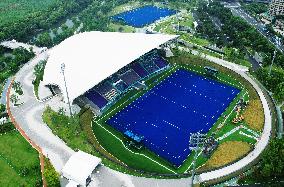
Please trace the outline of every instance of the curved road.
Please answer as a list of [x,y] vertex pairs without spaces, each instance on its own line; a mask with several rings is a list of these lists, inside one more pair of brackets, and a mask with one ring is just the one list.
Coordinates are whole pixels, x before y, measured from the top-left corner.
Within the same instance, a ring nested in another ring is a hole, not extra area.
[[[33,78],[33,70],[35,65],[41,60],[46,58],[47,52],[45,52],[38,55],[24,66],[16,75],[16,80],[22,83],[24,94],[24,104],[17,107],[11,107],[12,114],[20,126],[30,138],[33,141],[42,148],[44,154],[49,157],[56,170],[60,172],[66,162],[74,152],[74,151],[65,144],[61,139],[54,135],[44,122],[43,122],[41,117],[45,107],[52,100],[45,102],[38,101],[34,95],[32,82]],[[246,69],[242,67],[239,67],[229,62],[213,57],[206,55],[202,56],[215,63],[222,65],[231,69],[238,73],[251,83],[258,93],[264,108],[265,116],[265,123],[263,132],[259,141],[255,146],[255,149],[245,157],[237,162],[223,168],[202,174],[195,178],[200,182],[202,182],[222,177],[230,174],[242,168],[257,158],[264,149],[268,143],[271,131],[271,116],[268,104],[261,90],[251,77],[246,74]],[[112,170],[102,165],[94,175],[91,186],[100,186],[104,187],[113,186],[134,186],[138,187],[151,186],[162,186],[164,187],[177,186],[181,187],[190,185],[191,178],[179,179],[156,179],[132,176]]]

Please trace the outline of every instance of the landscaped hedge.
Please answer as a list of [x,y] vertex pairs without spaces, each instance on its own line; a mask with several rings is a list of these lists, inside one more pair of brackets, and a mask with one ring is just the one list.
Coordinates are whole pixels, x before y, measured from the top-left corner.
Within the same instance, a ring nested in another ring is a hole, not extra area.
[[60,181],[59,177],[60,177],[59,173],[56,172],[56,171],[50,162],[49,159],[45,158],[44,161],[44,172],[43,172],[47,185],[47,187],[60,187]]
[[0,134],[12,131],[13,130],[15,130],[15,128],[13,124],[11,123],[6,123],[2,125],[0,125]]

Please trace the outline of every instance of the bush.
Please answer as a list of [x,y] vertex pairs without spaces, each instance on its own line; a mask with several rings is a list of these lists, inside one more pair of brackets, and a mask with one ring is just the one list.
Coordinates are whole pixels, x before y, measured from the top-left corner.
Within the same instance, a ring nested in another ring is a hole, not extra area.
[[0,134],[2,134],[8,132],[9,132],[15,129],[15,128],[12,123],[5,123],[7,124],[0,125]]
[[47,158],[45,158],[45,162],[44,173],[43,172],[48,187],[60,187],[60,180],[59,178],[60,176],[56,171],[50,162]]
[[[276,184],[284,178],[284,140],[283,138],[281,139],[273,139],[270,143],[268,147],[263,153],[261,156],[259,164],[257,166],[253,167],[251,172],[243,177],[237,182],[243,184],[267,183],[268,187],[268,183],[272,183]],[[271,185],[269,184],[269,186],[273,186]]]
[[6,111],[6,106],[2,104],[0,104],[0,114]]

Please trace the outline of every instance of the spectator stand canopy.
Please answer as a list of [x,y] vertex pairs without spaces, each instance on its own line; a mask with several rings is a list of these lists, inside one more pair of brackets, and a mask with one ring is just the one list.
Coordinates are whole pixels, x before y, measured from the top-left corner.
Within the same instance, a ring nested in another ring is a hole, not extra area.
[[86,186],[89,181],[88,180],[95,169],[101,162],[101,159],[81,151],[78,151],[72,155],[64,166],[62,170],[62,175],[71,182],[69,182],[69,186],[73,186],[71,185],[76,183],[83,186]]
[[70,103],[75,99],[105,79],[133,61],[137,59],[146,53],[173,39],[177,38],[177,35],[154,34],[134,33],[102,32],[95,31],[88,32],[77,34],[65,40],[61,43],[53,48],[49,52],[49,57],[45,67],[42,85],[51,85],[58,86],[63,96],[65,102],[68,102],[64,79],[61,68],[62,64],[65,64],[65,68],[64,72]]

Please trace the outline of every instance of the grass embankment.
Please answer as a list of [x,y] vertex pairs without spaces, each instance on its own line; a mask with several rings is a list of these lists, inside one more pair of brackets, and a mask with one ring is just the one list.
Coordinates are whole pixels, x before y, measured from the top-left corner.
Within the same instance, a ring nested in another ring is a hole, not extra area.
[[250,128],[257,131],[261,131],[263,129],[264,125],[264,113],[261,102],[260,100],[251,100],[244,113],[245,122],[247,123]]
[[118,32],[131,33],[135,32],[135,28],[131,26],[121,24],[117,23],[110,23],[109,25],[109,29],[115,32]]
[[78,116],[71,118],[63,114],[60,114],[54,111],[49,107],[47,107],[42,116],[43,120],[51,129],[53,133],[61,138],[69,146],[74,150],[79,149],[86,152],[90,153],[94,152],[93,151],[92,145],[88,144],[87,139],[87,134],[83,132],[81,127],[79,123],[79,119]]
[[245,142],[237,141],[228,141],[219,145],[217,149],[213,154],[209,160],[201,167],[204,169],[208,169],[217,168],[228,164],[242,157],[247,154],[250,150],[251,149],[251,145]]
[[[0,136],[0,186],[42,186],[42,177],[40,168],[40,164],[38,152],[22,137],[18,131],[16,131],[11,123],[6,124],[11,127],[5,127],[5,129],[1,129]],[[1,124],[0,128],[4,127]]]
[[[115,158],[112,158],[111,155],[103,157],[95,150],[103,149],[95,142],[96,140],[94,136],[91,125],[93,116],[90,110],[88,111],[82,110],[80,119],[76,114],[73,118],[68,117],[63,114],[60,114],[54,111],[49,107],[47,107],[44,112],[42,117],[44,122],[47,124],[54,134],[61,138],[68,146],[75,150],[81,150],[93,155],[97,156],[102,157],[103,163],[111,168],[116,169],[122,171],[125,169],[124,168],[115,164],[106,158],[110,158],[116,161]],[[107,155],[107,153],[103,155]]]

